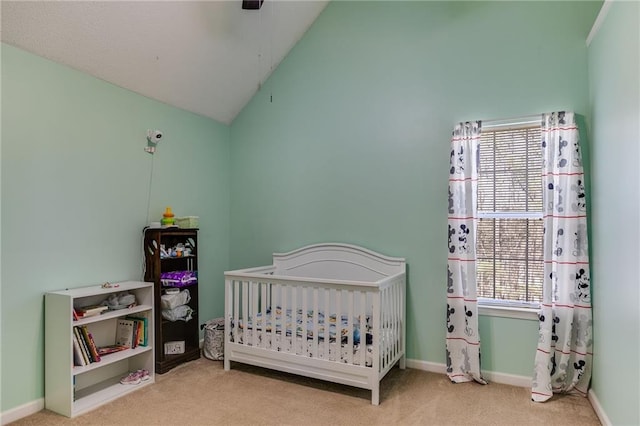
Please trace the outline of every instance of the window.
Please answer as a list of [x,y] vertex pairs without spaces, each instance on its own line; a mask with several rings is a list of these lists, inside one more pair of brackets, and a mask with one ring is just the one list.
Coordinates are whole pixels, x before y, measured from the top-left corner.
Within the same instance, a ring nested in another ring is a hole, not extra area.
[[482,129],[479,152],[477,252],[477,294],[483,304],[493,304],[526,307],[536,307],[542,299],[543,267],[543,235],[542,182],[541,178],[542,158],[540,143],[541,139],[540,125],[535,126],[529,125],[508,127],[504,126]]

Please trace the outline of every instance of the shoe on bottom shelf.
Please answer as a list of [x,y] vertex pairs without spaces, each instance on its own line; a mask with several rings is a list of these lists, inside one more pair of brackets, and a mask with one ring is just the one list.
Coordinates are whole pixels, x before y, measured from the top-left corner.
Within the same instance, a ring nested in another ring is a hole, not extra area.
[[136,385],[142,382],[150,379],[148,370],[144,369],[141,369],[134,372],[129,373],[126,377],[121,378],[120,383],[127,385]]
[[137,375],[138,374],[141,381],[146,381],[150,379],[150,376],[148,370],[144,369],[141,369],[136,371]]

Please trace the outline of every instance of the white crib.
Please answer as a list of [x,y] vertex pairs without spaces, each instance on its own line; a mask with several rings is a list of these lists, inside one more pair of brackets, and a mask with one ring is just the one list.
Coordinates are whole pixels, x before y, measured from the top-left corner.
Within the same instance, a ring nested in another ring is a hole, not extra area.
[[334,243],[307,246],[284,254],[274,253],[272,265],[229,272],[225,272],[225,342],[224,369],[229,370],[234,361],[368,389],[372,392],[372,405],[379,405],[379,384],[387,372],[398,362],[400,368],[405,369],[405,302],[406,268],[404,259],[385,256],[357,246]]

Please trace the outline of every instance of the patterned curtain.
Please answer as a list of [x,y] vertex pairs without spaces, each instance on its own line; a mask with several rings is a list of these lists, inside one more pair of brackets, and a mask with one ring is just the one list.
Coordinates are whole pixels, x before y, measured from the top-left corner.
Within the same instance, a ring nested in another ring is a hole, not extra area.
[[537,401],[546,401],[555,393],[577,392],[586,396],[591,375],[592,361],[592,314],[590,298],[590,279],[588,251],[585,188],[578,129],[572,112],[556,112],[542,115],[542,127],[544,231],[544,268],[543,301],[539,316],[539,339],[535,359],[532,392],[532,400]]
[[476,264],[475,253],[476,229],[478,155],[481,121],[458,124],[455,128],[451,142],[449,185],[448,230],[448,273],[447,296],[447,330],[446,339],[447,373],[451,381],[456,383],[474,380],[484,384],[480,369],[480,341],[478,331],[478,325],[476,291]]

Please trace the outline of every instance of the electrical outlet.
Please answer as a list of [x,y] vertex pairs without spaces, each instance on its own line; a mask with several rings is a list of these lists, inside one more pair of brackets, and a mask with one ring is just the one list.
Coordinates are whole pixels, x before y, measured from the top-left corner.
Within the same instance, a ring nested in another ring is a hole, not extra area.
[[170,341],[164,343],[164,351],[165,355],[182,354],[184,353],[185,349],[185,341]]

